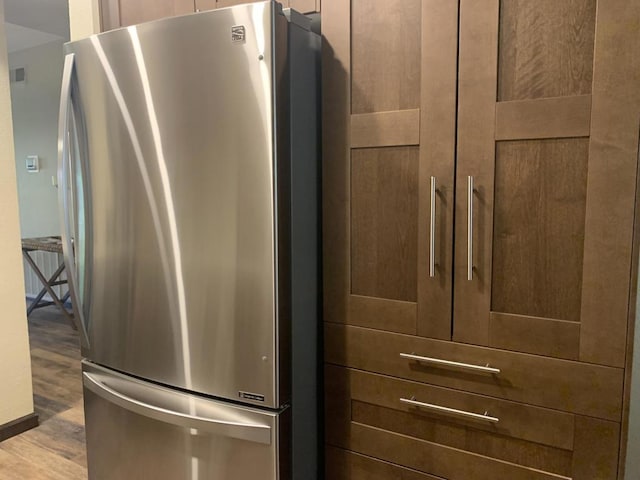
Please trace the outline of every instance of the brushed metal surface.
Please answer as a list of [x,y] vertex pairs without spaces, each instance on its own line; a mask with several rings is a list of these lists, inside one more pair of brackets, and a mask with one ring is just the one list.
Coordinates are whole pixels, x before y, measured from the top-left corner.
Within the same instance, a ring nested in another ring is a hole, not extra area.
[[488,363],[486,366],[464,363],[442,359],[422,356],[416,355],[417,354],[400,353],[400,357],[406,359],[429,364],[452,367],[457,368],[479,372],[494,374],[501,374],[501,369],[489,366]]
[[91,201],[84,188],[87,179],[86,170],[87,166],[86,157],[86,133],[75,69],[75,54],[66,54],[61,85],[61,97],[58,127],[58,159],[59,209],[64,260],[73,312],[74,321],[79,332],[82,348],[89,348],[89,343],[86,325],[87,309],[90,296],[90,282],[86,280],[87,254],[91,251],[90,240],[90,232],[87,227],[87,206]]
[[[203,480],[255,479],[274,480],[280,478],[279,456],[286,462],[287,456],[280,446],[281,424],[290,411],[280,412],[265,411],[208,399],[164,388],[119,374],[83,361],[84,388],[89,479],[94,480],[112,480],[135,479],[174,480],[178,479]],[[157,416],[131,406],[127,402],[115,402],[110,398],[104,398],[102,392],[104,387],[139,404],[147,404],[161,414]],[[87,388],[87,378],[96,379],[102,386]]]
[[499,418],[490,415],[486,410],[484,414],[479,414],[475,413],[434,404],[418,401],[412,397],[411,399],[403,398],[399,398],[400,402],[416,407],[425,409],[444,414],[461,416],[461,417],[474,420],[486,421],[492,423],[499,423]]
[[[90,285],[91,296],[85,321],[90,345],[82,353],[94,362],[149,379],[203,393],[276,408],[289,400],[279,393],[279,331],[288,303],[287,265],[278,256],[288,248],[286,235],[278,235],[282,214],[288,210],[277,173],[285,159],[277,159],[278,143],[285,142],[276,130],[276,113],[286,108],[286,95],[279,95],[278,82],[287,51],[274,50],[278,30],[288,28],[277,3],[265,2],[162,20],[110,32],[66,45],[66,53],[74,53],[78,92],[86,130],[86,193],[91,199],[89,212],[91,241],[83,284]],[[232,42],[231,28],[243,24],[247,35],[243,42]],[[257,399],[239,398],[239,391],[257,395]]]

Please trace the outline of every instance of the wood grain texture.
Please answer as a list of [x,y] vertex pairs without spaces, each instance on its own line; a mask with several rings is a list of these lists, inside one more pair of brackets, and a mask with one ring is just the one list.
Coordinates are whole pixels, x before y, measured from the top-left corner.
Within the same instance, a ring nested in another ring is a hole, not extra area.
[[349,302],[348,317],[337,323],[344,323],[382,330],[411,334],[415,334],[416,328],[416,304],[413,302],[409,302],[354,295],[349,296]]
[[351,428],[350,448],[357,452],[409,467],[422,472],[429,473],[452,480],[464,480],[468,479],[481,480],[509,479],[514,480],[568,480],[568,477],[540,471],[524,467],[508,462],[502,461],[485,456],[387,431],[353,422]]
[[533,139],[574,137],[588,137],[590,132],[591,95],[581,95],[531,100],[500,102],[496,104],[496,140]]
[[620,0],[603,0],[598,2],[598,13],[595,46],[594,73],[587,192],[587,210],[585,223],[584,276],[582,289],[581,361],[624,367],[630,280],[633,225],[638,161],[638,132],[640,120],[640,59],[637,54],[640,49],[640,3]]
[[0,443],[0,480],[26,479],[35,480],[86,480],[87,476],[79,344],[78,335],[54,306],[35,311],[29,318],[29,329],[35,409],[41,420],[40,426]]
[[388,462],[383,461],[331,446],[327,446],[325,451],[326,453],[326,473],[325,478],[328,480],[444,480],[440,477],[436,477],[398,466]]
[[[458,2],[445,2],[438,0],[422,0],[421,89],[420,147],[418,227],[418,310],[417,335],[443,339],[451,339],[453,262],[454,163],[455,165],[458,22]],[[429,277],[429,226],[431,207],[430,176],[435,176],[437,185],[435,209],[435,277]]]
[[[620,427],[619,423],[581,416],[473,395],[467,393],[334,366],[327,366],[324,373],[333,390],[326,392],[328,442],[331,448],[351,449],[355,452],[433,474],[437,473],[451,479],[485,478],[492,471],[496,478],[531,478],[531,469],[550,478],[571,478],[575,480],[615,480],[616,473]],[[489,406],[489,412],[501,419],[500,423],[483,426],[479,423],[398,404],[397,397],[416,392],[416,398],[471,411],[477,398],[484,402],[498,402]],[[353,466],[343,457],[329,457],[328,472],[338,471],[343,475]],[[531,434],[524,425],[517,426],[520,419],[533,425],[534,435],[542,433],[542,443],[517,439],[517,432]],[[356,471],[361,474],[379,475],[382,466],[365,463]],[[381,470],[387,475],[400,474],[390,466]],[[553,430],[560,435],[554,439]],[[557,443],[554,448],[547,443]],[[452,466],[455,461],[461,465]]]
[[352,80],[352,113],[356,114],[419,108],[420,103],[420,36],[421,0],[389,0],[382,2],[378,0],[351,0]]
[[572,360],[578,360],[580,339],[580,324],[575,322],[528,316],[491,312],[490,317],[490,339],[489,346],[497,348]]
[[299,12],[304,14],[316,12],[320,12],[320,0],[288,0],[289,6]]
[[216,8],[217,8],[217,1],[215,0],[195,0],[195,7],[196,11],[201,11],[212,10]]
[[[473,437],[480,438],[485,431],[487,442],[499,442],[507,438],[525,441],[521,444],[545,445],[558,450],[569,451],[573,450],[574,424],[574,415],[567,413],[436,386],[337,366],[330,365],[325,368],[325,375],[348,387],[350,401],[397,411],[409,416],[407,422],[413,429],[415,424],[416,432],[413,436],[465,449],[465,442]],[[501,420],[496,424],[479,421],[466,421],[461,417],[423,410],[401,403],[399,398],[413,398],[419,401],[436,404],[465,411],[480,413],[487,412]],[[392,423],[386,429],[399,432]],[[356,414],[352,412],[352,419],[357,422]],[[499,457],[502,452],[495,452]],[[360,412],[365,408],[361,405]],[[469,432],[478,430],[475,434]]]
[[351,290],[352,294],[416,302],[417,292],[417,253],[418,147],[389,147],[378,149],[360,149],[352,151],[351,172],[351,213],[352,217],[351,238]]
[[419,109],[385,112],[379,112],[367,114],[356,114],[351,116],[351,148],[413,145],[418,145],[420,141],[420,133],[419,129],[420,113]]
[[576,416],[575,425],[575,445],[573,461],[573,480],[593,480],[597,479],[608,480],[617,478],[618,455],[619,447],[620,424],[588,417]]
[[[489,314],[491,303],[491,271],[495,142],[495,109],[497,81],[497,60],[499,0],[460,0],[460,23],[457,160],[456,175],[455,229],[454,288],[454,317],[453,339],[457,341],[486,345],[489,339]],[[475,180],[474,205],[474,280],[467,281],[467,176],[473,176]]]
[[[478,394],[620,422],[622,402],[623,380],[623,370],[615,368],[544,357],[458,343],[385,332],[358,327],[326,323],[325,328],[325,361],[329,363]],[[502,369],[499,375],[481,374],[423,364],[401,358],[399,353],[413,353],[419,355],[478,365],[488,365]]]
[[500,11],[500,45],[498,99],[502,101],[589,94],[591,90],[596,0],[502,0]]
[[350,146],[351,83],[350,74],[351,57],[350,37],[351,9],[349,3],[341,0],[324,0],[323,5],[321,65],[322,83],[322,180],[323,290],[323,306],[324,318],[333,321],[344,321],[348,314],[348,298],[351,283],[350,276],[351,263],[350,254]]
[[[475,428],[474,422],[466,422],[456,417],[451,417],[431,415],[425,410],[415,408],[409,413],[356,401],[353,401],[351,414],[353,422],[445,446],[530,468],[566,476],[571,475],[572,452],[513,438],[509,435],[503,435]],[[431,402],[441,404],[435,397]]]
[[194,0],[149,0],[145,1],[135,0],[119,0],[120,26],[124,27],[162,18],[169,17],[191,13],[195,12],[195,7]]
[[495,171],[492,297],[492,311],[575,321],[580,320],[584,234],[587,177],[588,139],[555,139],[505,142],[497,143]]

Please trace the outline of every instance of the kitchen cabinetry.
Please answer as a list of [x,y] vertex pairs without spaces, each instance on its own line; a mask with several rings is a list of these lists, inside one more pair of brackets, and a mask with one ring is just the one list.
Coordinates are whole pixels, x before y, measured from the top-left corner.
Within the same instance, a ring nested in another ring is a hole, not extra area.
[[[590,0],[528,2],[524,0],[462,2],[460,33],[458,146],[457,155],[453,338],[458,341],[618,367],[624,367],[637,165],[638,105],[633,80],[638,74],[638,64],[627,58],[639,35],[623,20],[638,13],[616,1],[597,2]],[[473,178],[473,209],[469,210],[468,177]],[[473,227],[471,236],[466,233],[470,219]],[[471,257],[474,272],[467,272]]]
[[619,478],[620,441],[624,425],[625,371],[630,302],[635,286],[632,260],[640,114],[640,63],[633,53],[640,47],[640,6],[618,0],[586,0],[466,0],[445,2],[437,0],[325,0],[323,4],[324,166],[324,292],[328,479],[390,478],[613,479]]
[[161,18],[185,14],[194,12],[194,0],[101,0],[101,11],[102,31],[111,30]]
[[[100,0],[102,31],[106,31],[162,18],[225,7],[246,3],[259,0]],[[279,2],[286,8],[293,8],[301,13],[311,13],[320,11],[320,0],[283,0]]]

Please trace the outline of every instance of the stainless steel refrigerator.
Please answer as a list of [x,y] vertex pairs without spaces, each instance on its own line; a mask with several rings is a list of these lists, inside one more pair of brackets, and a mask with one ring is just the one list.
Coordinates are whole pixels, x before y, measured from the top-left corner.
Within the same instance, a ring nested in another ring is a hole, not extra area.
[[65,259],[81,342],[89,479],[224,480],[314,479],[318,471],[318,280],[319,276],[318,71],[319,39],[308,18],[268,1],[156,21],[109,32],[66,44],[59,126],[59,185]]

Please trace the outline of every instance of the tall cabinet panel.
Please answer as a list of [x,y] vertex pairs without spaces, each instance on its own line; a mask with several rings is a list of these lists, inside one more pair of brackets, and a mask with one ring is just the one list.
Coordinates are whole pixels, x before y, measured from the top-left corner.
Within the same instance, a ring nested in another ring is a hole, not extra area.
[[[324,85],[325,101],[335,102],[336,111],[331,112],[326,108],[324,135],[333,137],[336,151],[327,153],[336,160],[325,174],[325,194],[335,210],[324,212],[332,218],[326,222],[325,267],[333,280],[326,290],[325,312],[328,321],[390,330],[405,333],[416,333],[417,255],[419,140],[420,69],[420,0],[381,2],[370,0],[355,0],[351,2],[325,2],[324,8],[332,8],[324,14],[330,24],[323,23],[323,30],[331,29],[334,21],[345,44],[323,49],[323,56],[343,54],[342,58],[330,59],[341,63],[330,67],[342,72],[343,82],[332,89],[338,78],[335,74]],[[402,21],[388,23],[388,15],[398,16]],[[334,17],[333,10],[339,11],[340,18]],[[334,49],[344,45],[343,53]]]
[[[638,14],[629,3],[611,0],[530,1],[524,0],[461,0],[460,25],[459,94],[454,301],[454,340],[516,351],[624,367],[637,161],[638,112],[637,65],[625,58],[637,36],[634,29],[622,27],[626,19]],[[611,48],[613,42],[627,46],[623,49]]]
[[325,308],[327,321],[402,333],[451,339],[451,296],[453,192],[453,174],[455,139],[455,118],[457,5],[453,2],[409,0],[354,0],[350,2],[326,2],[323,7],[323,31],[336,29],[336,35],[325,49],[325,76],[325,143],[329,162],[325,172],[326,221],[325,226],[325,267],[330,281],[325,289]]
[[323,0],[323,217],[327,479],[417,479],[620,480],[620,437],[625,428],[625,348],[631,286],[640,109],[640,3],[621,0],[425,0],[419,1]]

